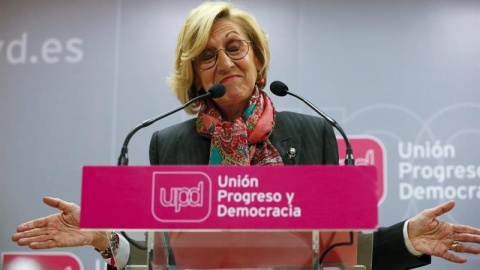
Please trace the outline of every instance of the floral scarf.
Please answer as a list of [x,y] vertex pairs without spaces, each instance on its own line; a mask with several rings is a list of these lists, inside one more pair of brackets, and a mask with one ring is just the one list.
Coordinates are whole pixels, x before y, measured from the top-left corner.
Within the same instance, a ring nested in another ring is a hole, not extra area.
[[199,112],[196,123],[198,132],[203,135],[211,139],[210,154],[209,164],[214,165],[238,165],[242,166],[255,165],[284,165],[280,155],[268,138],[272,131],[275,121],[275,110],[271,101],[265,92],[255,87],[252,97],[250,98],[248,106],[243,116],[239,117],[232,122],[224,121],[220,112],[214,104],[212,99],[207,99],[202,105]]

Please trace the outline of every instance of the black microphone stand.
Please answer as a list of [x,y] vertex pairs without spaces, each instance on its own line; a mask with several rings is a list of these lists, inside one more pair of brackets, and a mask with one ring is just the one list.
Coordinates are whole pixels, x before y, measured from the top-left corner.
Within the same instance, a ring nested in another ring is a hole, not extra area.
[[[289,92],[287,86],[283,82],[277,81],[273,81],[270,87],[272,91],[275,95],[282,96],[289,94],[302,101],[321,116],[335,128],[339,131],[344,139],[346,144],[346,148],[345,165],[355,165],[352,148],[349,140],[345,133],[339,124],[332,118],[319,109],[312,103],[306,99],[294,93]],[[317,270],[322,265],[325,258],[328,253],[335,248],[341,246],[348,246],[353,245],[354,241],[354,235],[351,230],[349,233],[349,241],[337,243],[330,246],[323,252],[320,258],[316,258],[313,268],[313,270]]]
[[[146,120],[137,126],[131,131],[129,132],[124,141],[118,161],[118,166],[128,166],[129,161],[128,156],[128,145],[131,139],[135,133],[141,129],[149,126],[157,121],[162,119],[185,108],[194,102],[201,99],[211,96],[211,92],[207,92],[209,93],[197,97],[191,100],[182,106],[169,111],[165,113],[151,119]],[[126,238],[128,242],[137,248],[141,250],[147,250],[147,247],[140,244],[135,240],[131,238],[123,231],[119,232]]]
[[[130,140],[136,132],[143,128],[147,127],[159,120],[160,120],[172,114],[184,109],[193,103],[199,100],[215,95],[211,89],[210,91],[205,94],[196,97],[192,99],[183,105],[151,119],[146,120],[140,124],[131,131],[129,133],[126,137],[124,141],[118,161],[117,165],[122,166],[128,165],[129,160],[128,157],[128,145]],[[212,88],[216,87],[218,85],[214,85]],[[222,96],[224,94],[224,90],[223,92]]]
[[345,165],[355,165],[355,163],[353,155],[353,151],[349,140],[347,136],[340,125],[332,118],[327,115],[306,99],[294,93],[287,91],[286,94],[291,95],[302,101],[306,104],[325,119],[335,128],[338,130],[344,139],[346,144],[346,148]]
[[[355,163],[351,146],[350,141],[341,127],[335,120],[327,115],[319,109],[309,101],[298,95],[287,91],[287,94],[291,95],[301,100],[316,112],[324,118],[334,127],[339,131],[344,139],[346,144],[346,148],[345,165],[354,165]],[[353,245],[354,241],[354,235],[351,230],[349,233],[349,242],[344,242],[336,243],[328,247],[322,254],[319,259],[315,259],[315,264],[313,268],[315,270],[322,265],[325,258],[328,253],[335,248],[341,246],[348,246]]]
[[[224,86],[220,84],[216,84],[211,87],[207,93],[196,97],[190,100],[182,106],[178,107],[158,116],[144,121],[129,132],[124,141],[118,161],[117,166],[127,166],[129,162],[128,155],[128,145],[131,139],[136,132],[143,128],[147,127],[156,122],[172,114],[184,109],[189,106],[196,101],[204,99],[209,97],[216,98],[222,97],[225,93],[226,90]],[[135,240],[131,238],[123,231],[119,233],[121,233],[130,244],[141,250],[147,250],[147,247],[140,244]],[[112,267],[108,266],[108,269],[112,269]]]

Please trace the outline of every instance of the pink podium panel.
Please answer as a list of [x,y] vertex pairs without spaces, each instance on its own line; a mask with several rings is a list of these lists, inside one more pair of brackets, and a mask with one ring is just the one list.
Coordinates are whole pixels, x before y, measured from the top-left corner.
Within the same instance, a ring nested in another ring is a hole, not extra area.
[[[177,266],[186,269],[245,269],[278,267],[295,268],[307,268],[311,269],[313,260],[317,256],[312,248],[312,231],[254,231],[188,232],[173,231],[169,233],[171,245]],[[333,267],[340,267],[353,266],[357,264],[357,234],[354,233],[353,245],[337,247],[324,258],[324,266]],[[319,239],[319,250],[320,254],[333,244],[349,242],[349,232],[320,232]],[[156,242],[155,247],[162,247],[164,243]]]
[[261,166],[239,167],[205,166],[87,166],[83,170],[80,226],[84,229],[201,230],[347,230],[376,229],[378,221],[376,187],[376,168],[369,166],[283,166],[275,167]]

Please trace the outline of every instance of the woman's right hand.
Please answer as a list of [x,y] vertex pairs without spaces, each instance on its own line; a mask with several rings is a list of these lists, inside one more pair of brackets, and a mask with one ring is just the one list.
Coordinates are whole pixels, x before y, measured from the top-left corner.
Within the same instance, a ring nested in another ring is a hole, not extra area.
[[106,233],[102,231],[81,231],[79,227],[80,207],[73,203],[67,202],[57,198],[44,197],[43,200],[45,204],[58,209],[63,212],[29,221],[22,224],[17,227],[17,233],[12,236],[12,240],[22,246],[28,246],[33,249],[44,249],[66,247],[71,247],[91,245],[100,250],[104,250],[108,247],[109,243]]

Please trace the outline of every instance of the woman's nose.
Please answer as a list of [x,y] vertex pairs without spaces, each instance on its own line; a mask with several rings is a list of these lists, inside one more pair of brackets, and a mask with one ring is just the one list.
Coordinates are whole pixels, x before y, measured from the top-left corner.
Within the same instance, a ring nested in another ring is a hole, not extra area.
[[234,65],[233,61],[226,53],[224,49],[220,51],[218,51],[217,60],[217,69],[222,70],[229,69]]

